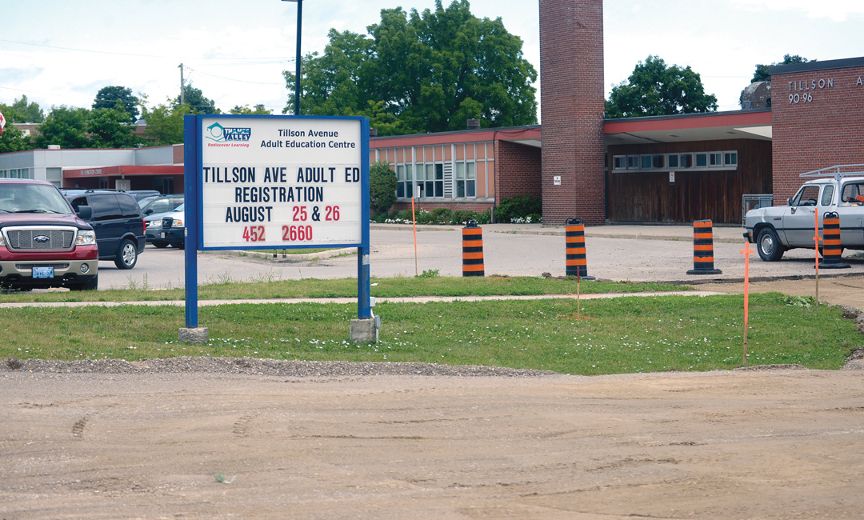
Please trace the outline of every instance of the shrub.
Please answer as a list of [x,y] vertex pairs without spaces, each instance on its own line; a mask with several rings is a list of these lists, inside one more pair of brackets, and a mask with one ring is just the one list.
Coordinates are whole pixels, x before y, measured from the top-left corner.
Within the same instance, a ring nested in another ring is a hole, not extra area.
[[497,222],[505,223],[509,223],[517,219],[521,219],[527,222],[527,217],[531,216],[533,222],[539,222],[538,216],[542,213],[542,202],[540,197],[529,195],[523,195],[505,199],[496,207],[495,216]]
[[376,216],[380,214],[386,215],[396,201],[396,196],[397,180],[396,175],[387,163],[377,162],[370,169],[370,207],[372,216]]
[[[415,211],[416,224],[461,225],[465,225],[468,220],[474,220],[480,225],[490,223],[490,214],[487,212],[477,212],[461,210],[454,211],[448,208],[435,208],[431,210],[419,209]],[[401,223],[412,223],[410,210],[401,210],[399,211],[390,211],[387,216],[373,217],[374,222]]]

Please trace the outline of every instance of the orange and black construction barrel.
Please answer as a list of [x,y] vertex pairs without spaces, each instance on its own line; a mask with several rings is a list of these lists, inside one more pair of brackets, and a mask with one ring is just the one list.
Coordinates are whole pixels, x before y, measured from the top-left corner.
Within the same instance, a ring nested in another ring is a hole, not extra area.
[[463,276],[484,276],[484,263],[482,233],[482,228],[478,226],[476,220],[468,220],[465,227],[462,229],[463,261]]
[[585,280],[593,280],[593,277],[588,276],[585,237],[585,230],[583,222],[579,219],[574,218],[567,220],[565,229],[566,253],[565,271],[567,276],[575,276]]
[[714,263],[713,228],[712,219],[694,221],[693,226],[694,236],[694,251],[693,255],[694,269],[686,271],[688,275],[722,274],[721,270],[715,269]]
[[835,212],[828,212],[824,214],[823,227],[823,246],[822,253],[823,259],[819,266],[824,269],[830,269],[851,268],[850,264],[842,262],[842,250],[840,222],[839,214]]

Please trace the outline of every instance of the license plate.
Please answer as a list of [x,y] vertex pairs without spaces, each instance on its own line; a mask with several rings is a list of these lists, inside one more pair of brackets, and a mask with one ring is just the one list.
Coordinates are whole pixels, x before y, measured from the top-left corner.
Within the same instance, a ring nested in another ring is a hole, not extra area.
[[161,238],[166,238],[166,232],[161,232]]
[[32,277],[35,279],[49,279],[54,278],[54,268],[49,266],[50,267],[32,267]]

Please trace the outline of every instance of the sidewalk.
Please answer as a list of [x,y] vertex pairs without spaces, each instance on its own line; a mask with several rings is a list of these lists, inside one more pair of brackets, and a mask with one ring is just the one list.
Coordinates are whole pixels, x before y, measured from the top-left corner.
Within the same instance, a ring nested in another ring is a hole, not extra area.
[[[524,301],[550,299],[577,299],[576,294],[545,294],[543,295],[504,295],[482,296],[429,296],[407,297],[387,297],[373,298],[374,303],[421,303],[462,301],[467,302],[499,301],[510,300]],[[117,302],[100,301],[82,302],[16,302],[0,303],[0,308],[45,307],[49,308],[101,306],[108,307],[116,307],[128,305],[145,306],[185,306],[185,300],[165,300],[163,301],[139,301]],[[297,304],[306,303],[329,304],[351,304],[357,302],[357,298],[341,298],[300,298],[266,299],[199,300],[199,307],[208,306],[248,304]],[[632,297],[688,296],[702,297],[719,295],[724,293],[712,291],[669,291],[667,292],[617,293],[581,294],[579,299],[586,300]]]

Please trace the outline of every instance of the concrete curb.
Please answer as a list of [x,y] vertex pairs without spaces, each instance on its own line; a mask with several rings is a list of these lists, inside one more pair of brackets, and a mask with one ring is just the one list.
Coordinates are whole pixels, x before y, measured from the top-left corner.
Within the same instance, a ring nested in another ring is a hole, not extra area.
[[[546,294],[539,295],[452,296],[388,297],[374,298],[377,303],[423,303],[446,302],[522,301],[532,301],[549,299],[558,300],[577,300],[576,294]],[[39,307],[50,308],[103,306],[101,307],[117,307],[129,305],[138,306],[185,306],[185,300],[162,300],[160,301],[144,301],[110,302],[101,301],[85,302],[16,302],[0,303],[0,308],[22,308]],[[233,305],[246,304],[297,304],[306,303],[329,304],[352,304],[358,300],[354,297],[342,297],[338,298],[286,298],[264,299],[208,300],[199,300],[199,306]],[[723,295],[727,293],[708,291],[669,291],[666,292],[616,293],[582,294],[579,299],[587,300],[635,297],[688,296],[701,297]]]
[[[670,226],[670,229],[677,229],[678,233],[668,233],[659,232],[654,226],[650,232],[644,233],[640,232],[624,231],[619,232],[609,231],[614,225],[608,226],[586,227],[586,238],[602,238],[673,241],[688,242],[692,241],[692,229],[688,226]],[[483,226],[485,233],[523,235],[564,236],[564,226],[522,225],[518,228],[504,228],[500,226],[512,226],[505,224],[488,224]],[[737,236],[733,238],[718,236],[717,228],[715,228],[714,237],[714,243],[744,243],[743,228],[734,228]],[[386,224],[372,223],[371,228],[377,230],[385,230],[396,231],[411,230],[412,226],[408,224]],[[444,225],[417,225],[417,231],[447,231],[460,230],[462,226]],[[732,229],[727,226],[721,229]]]
[[226,254],[230,256],[247,257],[256,258],[276,263],[297,263],[356,254],[356,248],[339,248],[313,253],[290,254],[278,255],[274,258],[274,254],[257,251],[222,250],[218,251],[204,251],[204,253],[214,254]]

